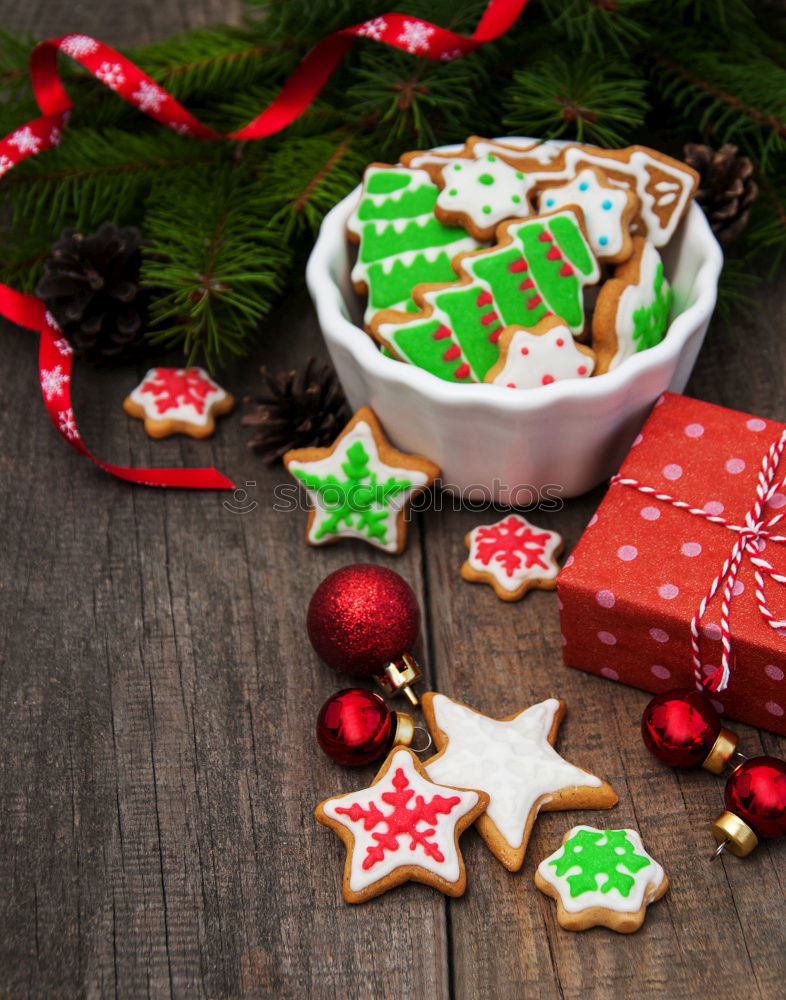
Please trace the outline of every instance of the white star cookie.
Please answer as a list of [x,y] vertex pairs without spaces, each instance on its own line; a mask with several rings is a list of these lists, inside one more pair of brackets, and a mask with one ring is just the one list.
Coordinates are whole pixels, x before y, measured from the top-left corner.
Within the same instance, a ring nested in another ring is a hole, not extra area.
[[439,753],[424,764],[428,775],[435,782],[452,784],[456,782],[480,789],[490,795],[487,810],[477,821],[478,829],[492,852],[508,870],[517,871],[522,866],[533,824],[540,810],[553,811],[574,808],[610,808],[619,801],[611,786],[594,775],[564,760],[552,747],[566,709],[565,703],[556,699],[548,699],[503,719],[493,719],[441,694],[427,691],[422,698],[424,715]]
[[631,829],[603,830],[587,826],[576,826],[565,834],[561,847],[542,861],[535,874],[535,883],[538,888],[557,902],[557,920],[564,929],[579,931],[595,926],[604,926],[621,933],[630,933],[639,929],[643,923],[647,906],[664,895],[670,883],[662,867],[647,852],[637,831]]
[[558,533],[538,528],[521,515],[512,513],[494,524],[478,526],[466,534],[465,541],[469,554],[461,569],[462,578],[468,581],[489,583],[501,599],[509,601],[519,600],[532,588],[555,589],[559,568],[556,557],[562,548],[562,538]]
[[629,257],[632,249],[630,227],[639,206],[639,199],[633,191],[612,186],[601,169],[588,166],[578,172],[575,177],[554,187],[544,187],[537,201],[541,212],[552,211],[572,205],[581,207],[590,244],[596,256],[602,261],[621,262]]
[[483,242],[492,240],[497,225],[505,219],[528,217],[532,212],[528,196],[535,183],[522,172],[511,166],[491,152],[479,159],[453,157],[442,169],[438,183],[441,189],[435,205],[435,216],[446,225],[463,225],[475,239]]
[[466,888],[465,866],[458,845],[458,838],[488,804],[488,797],[484,792],[458,787],[445,787],[431,781],[414,753],[406,748],[396,748],[391,752],[371,786],[352,793],[331,798],[321,803],[314,812],[318,821],[336,832],[347,848],[343,887],[343,898],[350,903],[364,902],[406,881],[415,881],[430,885],[451,896],[460,896]]
[[130,416],[143,420],[146,433],[153,438],[163,438],[175,433],[182,433],[195,438],[205,438],[215,431],[215,417],[230,411],[234,405],[234,398],[214,381],[204,369],[196,367],[178,369],[160,367],[149,370],[142,381],[124,400],[123,407]]
[[595,365],[595,352],[589,347],[576,343],[570,330],[560,318],[548,315],[530,329],[515,325],[508,326],[499,336],[498,345],[500,354],[498,362],[485,374],[484,382],[516,389],[533,389],[566,379],[587,378],[592,375]]

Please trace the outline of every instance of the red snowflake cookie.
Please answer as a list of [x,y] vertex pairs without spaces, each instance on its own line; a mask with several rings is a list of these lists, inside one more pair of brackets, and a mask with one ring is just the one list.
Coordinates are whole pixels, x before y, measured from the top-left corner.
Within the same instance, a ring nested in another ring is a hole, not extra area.
[[430,885],[451,896],[460,896],[466,888],[466,873],[457,838],[485,809],[489,800],[485,792],[439,785],[430,780],[417,757],[408,749],[399,746],[391,752],[371,786],[355,792],[331,798],[321,803],[315,811],[316,820],[335,831],[347,848],[343,885],[343,898],[350,903],[364,902],[406,881],[415,881]]
[[229,412],[234,405],[234,398],[211,379],[207,372],[197,367],[179,369],[158,367],[150,369],[140,384],[124,401],[123,407],[129,415],[144,420],[145,430],[151,437],[160,438],[176,433],[183,433],[196,438],[208,437],[215,429],[215,416]]
[[556,556],[562,551],[562,538],[558,533],[538,528],[521,515],[513,513],[493,524],[477,526],[464,537],[469,554],[461,569],[461,575],[467,581],[489,583],[501,599],[511,601],[520,600],[531,588],[554,589],[559,571]]

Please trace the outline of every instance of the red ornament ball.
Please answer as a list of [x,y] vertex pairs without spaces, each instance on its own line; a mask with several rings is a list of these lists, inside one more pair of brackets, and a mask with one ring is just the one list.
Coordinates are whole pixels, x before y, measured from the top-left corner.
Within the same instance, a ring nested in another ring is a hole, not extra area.
[[734,771],[727,782],[725,790],[725,806],[727,811],[735,814],[751,827],[759,838],[771,838],[786,835],[786,761],[768,756],[760,756],[747,760]]
[[413,591],[403,578],[390,569],[372,564],[354,564],[335,571],[324,579],[312,596],[307,613],[307,630],[313,649],[336,672],[358,677],[372,676],[380,672],[384,666],[410,650],[419,635],[420,611]]
[[393,715],[380,695],[363,689],[346,689],[337,693],[327,700],[320,712],[317,720],[316,733],[319,745],[329,757],[340,764],[358,766],[373,762],[385,755],[392,745],[396,728]]
[[649,702],[643,713],[641,727],[644,743],[653,755],[672,767],[699,767],[709,755],[721,729],[721,724],[718,714],[708,698],[698,690],[675,689],[657,695]]

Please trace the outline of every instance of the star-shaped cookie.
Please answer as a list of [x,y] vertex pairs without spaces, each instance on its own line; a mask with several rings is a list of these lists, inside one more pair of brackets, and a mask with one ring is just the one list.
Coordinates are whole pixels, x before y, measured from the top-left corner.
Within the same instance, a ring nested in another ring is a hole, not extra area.
[[565,834],[561,847],[542,861],[535,873],[535,884],[544,893],[557,901],[557,922],[566,930],[580,931],[596,926],[604,926],[620,933],[633,933],[641,927],[649,904],[661,898],[668,889],[669,880],[662,867],[647,852],[637,831],[631,829],[603,830],[586,826],[576,826]]
[[557,699],[548,699],[503,719],[493,719],[441,694],[427,691],[422,698],[424,716],[439,753],[424,764],[429,778],[440,783],[469,785],[488,793],[489,799],[487,810],[477,821],[478,830],[495,856],[512,872],[521,869],[533,824],[539,811],[553,811],[574,808],[610,808],[619,801],[611,786],[594,775],[564,760],[552,747],[566,709],[565,703]]
[[316,820],[336,832],[347,847],[342,892],[347,903],[364,902],[406,881],[415,881],[430,885],[451,896],[460,896],[466,888],[465,866],[458,845],[458,837],[488,805],[487,793],[460,787],[446,787],[431,781],[413,751],[399,746],[391,752],[371,785],[356,792],[333,797],[321,803],[315,810]]
[[440,473],[439,467],[424,458],[407,454],[396,449],[388,442],[373,411],[366,407],[358,410],[330,448],[311,447],[287,452],[283,459],[286,468],[306,489],[311,506],[306,533],[307,541],[313,545],[320,545],[346,538],[358,538],[389,553],[401,553],[405,547],[407,527],[406,510],[412,499],[426,489]]
[[465,537],[465,544],[470,553],[461,568],[461,577],[470,582],[484,582],[491,585],[499,598],[508,601],[520,600],[531,589],[556,589],[559,567],[556,558],[563,548],[562,538],[558,533],[537,527],[521,515],[512,513],[494,524],[480,525],[468,532]]
[[123,407],[130,416],[144,420],[145,433],[154,438],[162,438],[179,432],[195,438],[205,438],[215,431],[215,416],[230,412],[234,405],[234,398],[214,381],[204,369],[196,367],[178,369],[159,367],[149,370],[142,381],[124,400]]

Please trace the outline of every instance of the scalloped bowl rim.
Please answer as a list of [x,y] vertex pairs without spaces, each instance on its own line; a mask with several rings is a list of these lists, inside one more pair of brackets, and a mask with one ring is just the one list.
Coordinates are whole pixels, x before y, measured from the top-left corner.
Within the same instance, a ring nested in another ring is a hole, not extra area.
[[[345,315],[349,308],[341,288],[331,274],[331,264],[335,250],[346,242],[345,229],[347,218],[359,195],[360,184],[326,214],[307,265],[306,280],[326,340],[342,342],[370,374],[388,382],[398,382],[439,403],[470,406],[485,404],[501,410],[534,411],[556,403],[598,399],[613,395],[648,369],[665,362],[676,363],[683,349],[698,327],[711,317],[717,297],[717,283],[723,263],[722,252],[699,206],[693,202],[681,225],[689,220],[705,229],[706,257],[696,272],[692,287],[697,293],[695,301],[672,320],[662,342],[629,357],[615,369],[602,375],[585,379],[567,379],[523,392],[512,392],[508,387],[482,383],[459,384],[446,381],[412,364],[386,357],[369,334]],[[536,141],[525,137],[502,137],[493,141],[516,143]],[[461,143],[435,147],[436,151],[453,152],[462,148]]]

